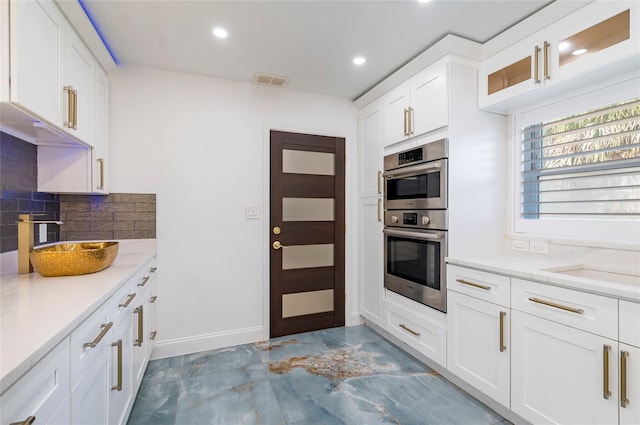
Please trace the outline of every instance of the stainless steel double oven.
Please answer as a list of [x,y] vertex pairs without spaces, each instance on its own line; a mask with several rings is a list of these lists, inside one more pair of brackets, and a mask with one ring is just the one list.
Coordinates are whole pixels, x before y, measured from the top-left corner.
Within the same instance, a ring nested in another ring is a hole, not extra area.
[[448,225],[447,202],[447,192],[448,140],[442,139],[425,145],[384,157],[384,178],[385,182],[384,199],[385,214],[384,229],[384,249],[385,265],[384,285],[387,289],[446,313],[446,278],[444,258],[447,254],[447,235]]

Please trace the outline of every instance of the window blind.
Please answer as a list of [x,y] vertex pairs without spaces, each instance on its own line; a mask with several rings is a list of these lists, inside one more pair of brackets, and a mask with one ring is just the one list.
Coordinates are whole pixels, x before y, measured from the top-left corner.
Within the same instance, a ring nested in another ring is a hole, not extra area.
[[525,219],[565,218],[595,220],[640,220],[640,97],[552,121],[525,125],[522,129],[522,157],[521,216]]

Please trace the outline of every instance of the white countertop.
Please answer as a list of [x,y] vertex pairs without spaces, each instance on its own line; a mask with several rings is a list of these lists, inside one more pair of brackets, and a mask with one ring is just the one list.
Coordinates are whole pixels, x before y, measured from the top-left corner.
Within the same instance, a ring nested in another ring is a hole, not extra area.
[[11,274],[0,276],[0,393],[2,393],[61,341],[96,309],[103,303],[143,265],[156,254],[156,243],[155,239],[120,241],[119,252],[114,262],[109,268],[97,273],[77,276],[57,277],[42,277],[36,272],[26,275]]
[[[620,276],[628,282],[614,282],[569,275],[550,271],[547,269],[561,269],[567,266],[582,266],[586,263],[578,259],[571,259],[558,256],[522,255],[516,254],[495,254],[489,255],[447,257],[445,261],[449,264],[473,268],[510,276],[597,294],[636,302],[640,302],[640,282],[628,276]],[[637,275],[640,271],[639,266],[635,264],[613,265],[600,265],[587,263],[595,269],[613,271],[621,268],[626,273]]]

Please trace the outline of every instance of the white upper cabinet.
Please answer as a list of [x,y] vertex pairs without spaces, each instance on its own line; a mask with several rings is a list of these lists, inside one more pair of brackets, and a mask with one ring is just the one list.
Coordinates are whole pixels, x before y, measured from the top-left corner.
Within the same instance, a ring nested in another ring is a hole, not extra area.
[[383,97],[384,119],[384,147],[425,133],[447,125],[449,110],[448,105],[447,62],[440,61],[421,72],[389,92]]
[[[94,81],[99,66],[89,50],[52,0],[36,0],[30,1],[10,0],[8,4],[4,3],[2,9],[3,15],[0,22],[10,28],[8,32],[3,29],[3,35],[8,35],[9,42],[2,45],[2,49],[10,47],[10,55],[3,54],[3,61],[8,59],[10,63],[8,76],[3,66],[2,101],[8,101],[28,113],[23,120],[7,119],[3,125],[30,136],[22,127],[31,125],[32,117],[42,120],[72,137],[55,139],[49,138],[30,137],[33,143],[67,145],[74,143],[95,146],[93,121],[96,114],[94,110]],[[7,87],[10,94],[8,99],[5,92]],[[9,21],[4,15],[9,10]]]
[[530,103],[615,76],[625,72],[637,70],[640,65],[640,6],[638,2],[625,1],[621,2],[596,1],[483,61],[479,71],[479,108],[507,114]]
[[109,189],[108,184],[109,180],[108,176],[109,120],[109,81],[107,76],[100,67],[96,67],[93,101],[94,99],[92,123],[94,130],[93,135],[94,147],[92,151],[92,191],[99,193],[108,193]]
[[361,110],[359,114],[359,136],[360,140],[359,147],[360,167],[360,197],[381,196],[382,192],[383,147],[382,143],[383,133],[383,113],[382,102],[379,100],[370,104]]
[[63,125],[63,61],[65,45],[66,21],[64,17],[52,1],[36,0],[38,1],[10,1],[11,80],[10,93],[10,100],[21,107],[54,124]]
[[91,119],[92,97],[92,80],[96,63],[89,51],[74,31],[67,31],[66,58],[65,62],[66,66],[64,91],[68,94],[65,98],[65,104],[67,111],[65,126],[70,133],[93,146]]

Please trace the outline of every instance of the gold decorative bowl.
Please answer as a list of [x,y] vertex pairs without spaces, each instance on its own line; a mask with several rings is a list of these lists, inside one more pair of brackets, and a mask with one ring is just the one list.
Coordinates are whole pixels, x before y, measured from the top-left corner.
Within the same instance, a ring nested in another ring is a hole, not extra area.
[[110,266],[116,258],[119,247],[119,242],[80,242],[78,243],[62,243],[47,247],[34,249],[30,254],[30,259],[34,269],[41,275],[46,277],[61,276],[70,276],[94,273],[102,270]]

